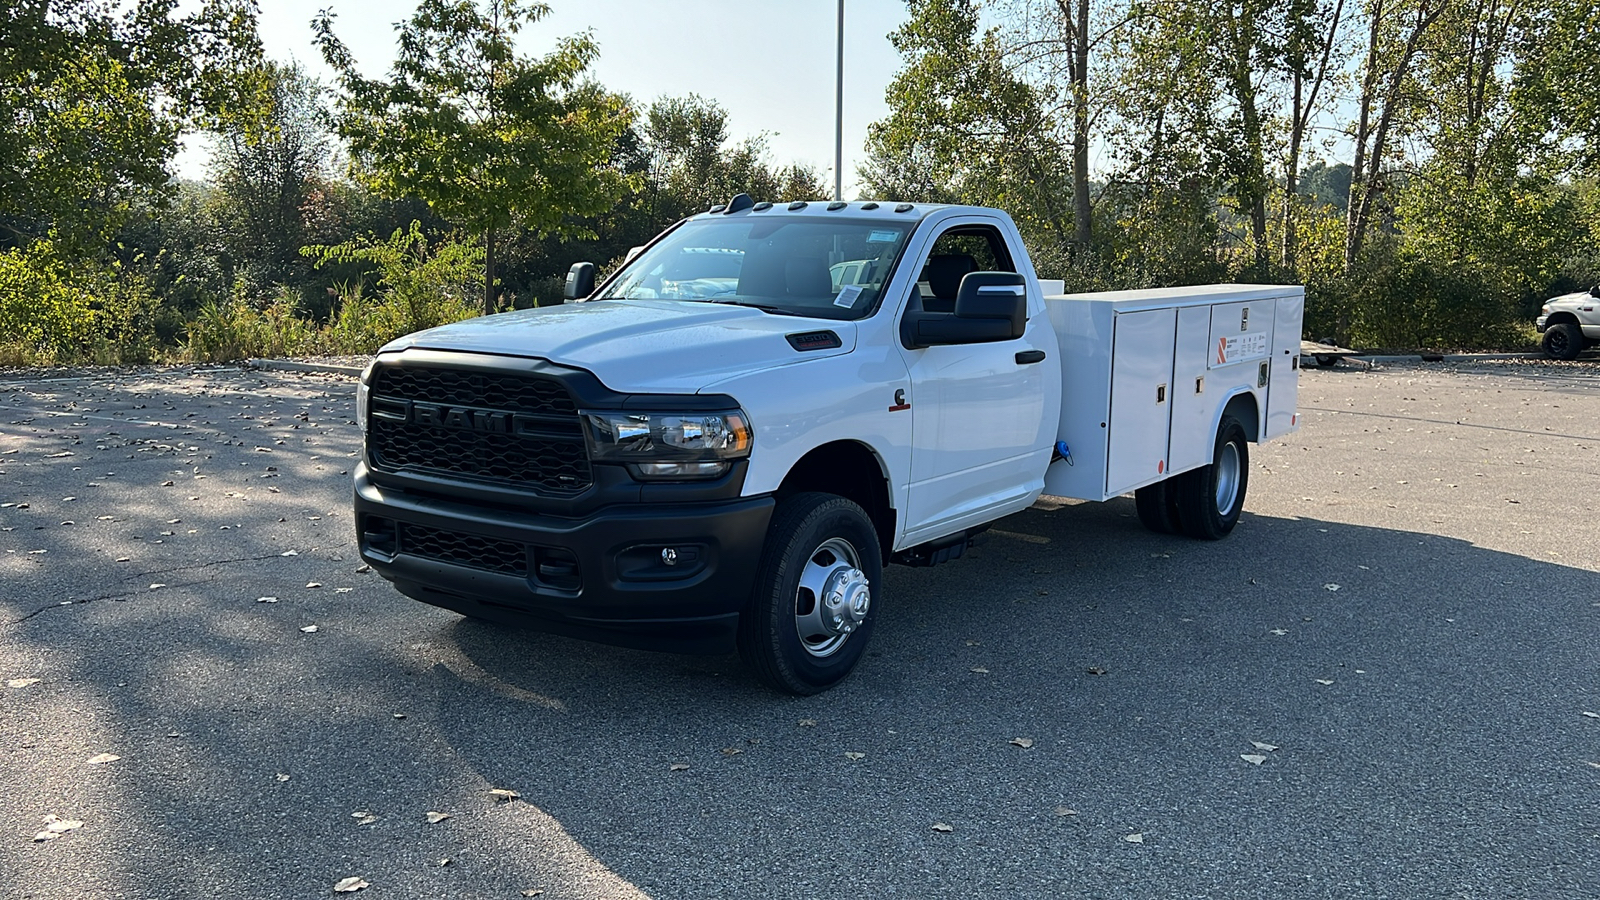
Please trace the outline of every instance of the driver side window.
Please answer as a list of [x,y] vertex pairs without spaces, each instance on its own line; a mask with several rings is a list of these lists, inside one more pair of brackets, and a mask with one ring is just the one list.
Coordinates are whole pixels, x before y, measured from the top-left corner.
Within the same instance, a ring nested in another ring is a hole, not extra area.
[[971,272],[982,271],[1015,272],[1014,266],[1004,240],[996,228],[985,225],[957,225],[949,228],[936,239],[918,278],[918,293],[921,309],[928,312],[952,313],[962,277]]

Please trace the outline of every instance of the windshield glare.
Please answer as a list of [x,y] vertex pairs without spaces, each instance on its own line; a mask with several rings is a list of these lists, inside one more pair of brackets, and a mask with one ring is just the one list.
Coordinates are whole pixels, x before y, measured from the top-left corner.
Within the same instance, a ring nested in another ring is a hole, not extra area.
[[732,303],[759,307],[772,312],[838,319],[858,319],[872,312],[912,224],[853,221],[838,217],[773,216],[744,216],[734,220],[698,220],[685,223],[626,266],[596,299],[664,299]]

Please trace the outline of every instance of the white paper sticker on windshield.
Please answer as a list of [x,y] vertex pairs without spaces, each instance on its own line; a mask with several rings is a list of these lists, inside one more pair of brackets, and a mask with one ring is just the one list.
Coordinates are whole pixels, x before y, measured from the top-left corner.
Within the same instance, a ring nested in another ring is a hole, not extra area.
[[901,233],[897,231],[873,231],[869,233],[868,243],[889,242],[893,242],[899,239]]
[[862,289],[856,285],[848,285],[841,289],[834,302],[834,306],[849,308],[853,306],[862,293]]

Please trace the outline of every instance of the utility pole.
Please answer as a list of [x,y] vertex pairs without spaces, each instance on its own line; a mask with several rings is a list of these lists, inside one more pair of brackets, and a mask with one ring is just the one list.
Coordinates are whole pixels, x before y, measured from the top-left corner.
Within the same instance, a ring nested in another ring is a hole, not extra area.
[[837,0],[837,61],[836,84],[836,139],[834,201],[842,200],[842,120],[844,57],[844,0]]

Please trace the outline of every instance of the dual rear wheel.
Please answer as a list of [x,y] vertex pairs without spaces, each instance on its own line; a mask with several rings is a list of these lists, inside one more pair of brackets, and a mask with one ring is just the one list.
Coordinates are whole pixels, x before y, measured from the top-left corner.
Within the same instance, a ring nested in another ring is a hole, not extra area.
[[1147,528],[1158,533],[1181,534],[1200,539],[1217,540],[1231,532],[1239,520],[1248,486],[1248,445],[1245,430],[1235,417],[1224,415],[1219,425],[1211,463],[1135,491],[1136,508],[1141,521]]

